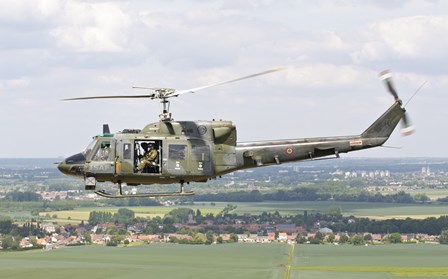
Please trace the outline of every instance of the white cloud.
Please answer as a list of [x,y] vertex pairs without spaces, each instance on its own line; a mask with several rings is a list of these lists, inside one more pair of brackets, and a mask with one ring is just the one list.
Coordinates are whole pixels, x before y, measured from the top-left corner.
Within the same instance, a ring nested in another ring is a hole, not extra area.
[[[6,0],[0,2],[0,116],[1,126],[12,133],[20,134],[25,126],[30,133],[57,137],[56,132],[74,135],[62,141],[42,141],[42,148],[18,155],[7,149],[0,150],[1,156],[46,156],[67,155],[77,151],[68,147],[87,144],[89,137],[101,129],[101,124],[108,122],[115,131],[125,128],[140,128],[148,122],[158,119],[158,103],[139,100],[76,102],[58,102],[62,98],[93,95],[114,95],[147,93],[131,90],[131,85],[185,89],[246,75],[278,66],[287,66],[289,70],[173,99],[172,111],[177,120],[223,118],[236,121],[241,139],[256,140],[266,138],[346,134],[362,130],[384,111],[392,101],[377,76],[380,70],[391,68],[395,73],[394,79],[401,96],[405,101],[425,79],[429,82],[408,109],[415,124],[441,121],[434,114],[445,110],[448,65],[444,63],[448,44],[444,1],[394,1],[391,9],[388,1],[321,0],[317,1],[165,1],[83,1],[79,0],[29,1]],[[418,125],[417,139],[422,147],[426,136],[443,139],[445,135],[436,135],[430,130],[431,124]],[[420,147],[416,146],[409,154],[427,154]],[[34,125],[29,125],[27,115],[33,115]],[[13,138],[19,146],[22,138]],[[262,130],[255,122],[265,125]]]
[[54,0],[35,0],[31,1],[23,0],[2,0],[0,3],[0,21],[18,22],[22,22],[45,21],[50,17],[56,15],[59,11],[62,1]]
[[381,21],[371,25],[369,29],[365,31],[368,38],[360,50],[355,55],[356,59],[362,61],[372,61],[392,58],[399,59],[425,59],[432,60],[436,59],[447,58],[448,40],[448,16],[414,16],[410,17],[404,17]]
[[351,65],[345,65],[339,66],[331,64],[314,63],[294,68],[289,69],[287,73],[287,80],[291,85],[312,88],[348,88],[356,88],[370,83],[377,75],[377,73]]
[[124,12],[119,5],[112,3],[94,3],[74,1],[67,1],[61,9],[61,14],[59,17],[60,24],[49,33],[56,39],[58,46],[74,51],[85,52],[116,52],[128,50],[129,44],[128,34],[131,21],[130,15]]
[[4,87],[15,88],[21,88],[26,87],[29,83],[29,79],[25,78],[20,78],[18,79],[14,79],[6,80],[4,81],[0,80],[0,86]]

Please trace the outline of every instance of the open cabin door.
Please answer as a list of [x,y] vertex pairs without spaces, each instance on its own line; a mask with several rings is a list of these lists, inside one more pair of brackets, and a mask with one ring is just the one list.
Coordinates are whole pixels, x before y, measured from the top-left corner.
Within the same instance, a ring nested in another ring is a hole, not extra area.
[[133,169],[134,173],[145,174],[161,174],[162,170],[162,163],[163,149],[162,140],[155,140],[144,139],[140,140],[134,140],[133,151],[134,156],[133,159]]

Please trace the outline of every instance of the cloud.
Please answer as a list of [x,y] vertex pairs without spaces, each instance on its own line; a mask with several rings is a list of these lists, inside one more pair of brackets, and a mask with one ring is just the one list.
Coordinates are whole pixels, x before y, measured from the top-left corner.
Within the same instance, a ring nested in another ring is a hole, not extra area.
[[128,50],[129,46],[128,32],[131,25],[131,20],[130,15],[123,11],[120,5],[113,3],[94,3],[74,1],[67,1],[61,8],[61,15],[58,17],[60,22],[58,26],[49,33],[55,38],[58,46],[80,52],[118,52]]
[[[20,0],[2,0],[0,3],[0,21],[12,23],[11,22],[19,23],[34,22],[34,23],[38,22],[47,21],[49,17],[55,16],[59,12],[62,1],[54,0],[36,0],[32,1]],[[31,25],[26,28],[33,28],[33,25]]]
[[372,24],[366,32],[368,38],[359,51],[355,53],[354,58],[359,62],[374,61],[392,59],[406,60],[411,59],[435,61],[448,58],[448,54],[446,50],[448,47],[448,38],[446,35],[448,32],[448,16],[413,16],[411,17],[403,17],[382,21]]
[[[30,134],[45,134],[49,139],[64,134],[74,135],[61,141],[43,141],[40,150],[25,151],[11,148],[0,150],[1,156],[43,156],[68,155],[89,142],[89,137],[101,130],[101,123],[109,123],[114,130],[143,127],[147,123],[158,119],[158,103],[139,100],[77,102],[59,102],[63,98],[93,95],[146,94],[131,89],[132,85],[185,89],[234,78],[281,66],[289,67],[286,71],[218,87],[173,99],[173,116],[179,120],[222,118],[232,120],[238,125],[239,138],[252,140],[351,133],[363,129],[389,106],[392,100],[377,77],[379,71],[390,67],[394,72],[394,80],[402,98],[406,100],[425,79],[429,82],[408,109],[415,123],[437,123],[443,116],[436,115],[444,111],[445,91],[448,81],[446,60],[447,38],[444,1],[393,1],[393,7],[386,1],[321,0],[317,1],[176,1],[120,1],[42,0],[30,1],[0,0],[0,71],[1,125],[6,130],[19,135],[26,126]],[[426,134],[442,140],[446,135],[434,136],[428,124],[418,126],[419,142],[423,147]],[[5,141],[5,146],[21,145],[21,137]],[[410,154],[427,154],[418,145]],[[33,115],[34,125],[29,125],[28,115]],[[20,150],[20,155],[11,150]]]

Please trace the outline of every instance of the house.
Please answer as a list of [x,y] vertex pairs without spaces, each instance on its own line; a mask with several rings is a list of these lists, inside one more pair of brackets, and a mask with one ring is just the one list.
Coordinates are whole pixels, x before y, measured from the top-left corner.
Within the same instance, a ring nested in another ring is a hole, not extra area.
[[280,224],[276,225],[276,230],[279,231],[289,233],[293,233],[297,232],[297,226],[296,228],[295,224]]
[[278,239],[276,239],[280,242],[286,242],[288,238],[288,236],[286,232],[280,232],[278,235]]
[[20,244],[19,244],[21,248],[32,248],[33,246],[33,245],[28,237],[23,238],[20,242]]
[[329,234],[333,233],[333,230],[330,229],[326,227],[319,229],[319,232],[323,234]]
[[276,240],[275,235],[275,233],[271,232],[269,233],[268,234],[268,241],[271,242],[275,241]]
[[52,223],[49,223],[42,225],[42,229],[48,233],[52,233],[56,232],[56,226]]

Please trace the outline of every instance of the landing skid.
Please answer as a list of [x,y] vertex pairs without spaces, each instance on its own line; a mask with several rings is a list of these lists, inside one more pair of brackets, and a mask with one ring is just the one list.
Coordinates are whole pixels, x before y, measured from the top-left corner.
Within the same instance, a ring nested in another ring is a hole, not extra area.
[[152,193],[132,194],[123,194],[121,185],[119,185],[119,194],[111,194],[104,191],[105,190],[95,191],[94,193],[100,196],[108,198],[140,198],[161,197],[174,197],[189,196],[194,195],[194,191],[186,192],[184,191],[184,187],[182,184],[179,192],[156,192]]

